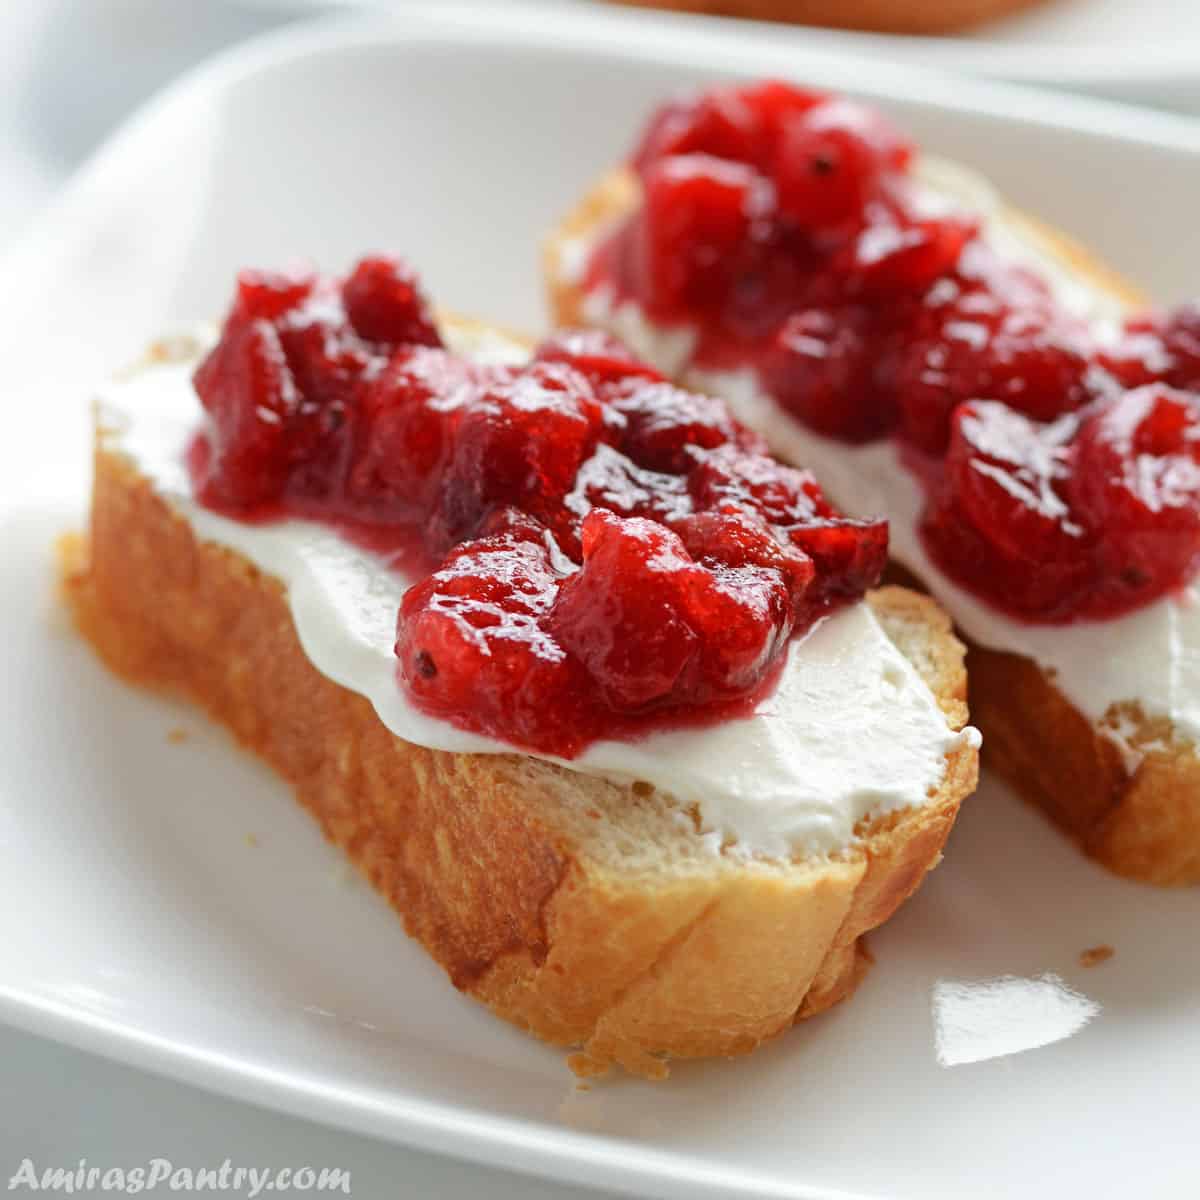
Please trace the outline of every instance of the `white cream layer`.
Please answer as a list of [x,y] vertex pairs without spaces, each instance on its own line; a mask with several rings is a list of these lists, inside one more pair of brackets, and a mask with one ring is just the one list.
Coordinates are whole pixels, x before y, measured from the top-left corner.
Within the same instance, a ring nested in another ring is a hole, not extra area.
[[[891,555],[923,580],[968,637],[984,647],[1026,655],[1054,676],[1057,686],[1081,712],[1098,723],[1113,705],[1136,703],[1147,716],[1169,717],[1179,735],[1200,743],[1200,593],[1194,587],[1116,619],[1041,627],[1012,620],[952,582],[929,560],[916,530],[924,493],[890,440],[857,447],[816,434],[764,394],[752,369],[716,373],[688,367],[696,339],[689,329],[654,327],[635,304],[614,305],[607,289],[597,289],[584,299],[587,322],[613,331],[641,356],[696,388],[726,398],[740,420],[765,435],[774,452],[811,469],[842,508],[857,515],[884,515],[889,519]],[[1102,334],[1114,327],[1123,305],[1057,259],[1018,223],[1007,217],[1000,197],[986,180],[955,164],[926,157],[918,166],[930,211],[962,207],[984,218],[984,236],[1004,253],[1035,267],[1048,281],[1065,307],[1095,322]],[[586,263],[588,246],[574,245],[569,256],[573,263]],[[1121,743],[1120,721],[1104,730]],[[604,233],[599,229],[592,234],[593,245]]]
[[[923,804],[944,778],[946,754],[965,741],[978,741],[972,728],[955,735],[913,667],[887,638],[869,608],[861,603],[832,616],[791,646],[780,684],[754,715],[705,728],[654,733],[637,742],[599,742],[565,767],[621,782],[644,781],[699,807],[702,828],[712,851],[771,857],[833,853],[851,843],[855,826],[867,816]],[[100,419],[110,446],[128,456],[203,538],[232,548],[284,582],[301,644],[313,665],[327,677],[369,698],[383,724],[403,739],[432,748],[461,752],[512,753],[512,747],[427,716],[411,705],[396,679],[395,619],[407,580],[319,524],[295,520],[269,525],[242,524],[213,513],[194,502],[183,460],[184,448],[199,422],[200,409],[189,378],[197,356],[210,336],[181,340],[174,361],[150,365],[110,385],[99,398]],[[464,349],[481,357],[517,360],[525,353],[511,342],[488,335]]]

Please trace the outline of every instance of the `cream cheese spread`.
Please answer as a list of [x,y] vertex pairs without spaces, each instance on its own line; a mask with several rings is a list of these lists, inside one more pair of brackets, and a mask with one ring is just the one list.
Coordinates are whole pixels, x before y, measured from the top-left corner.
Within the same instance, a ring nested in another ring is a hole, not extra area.
[[[656,731],[636,741],[599,741],[570,762],[539,755],[573,770],[622,782],[645,781],[698,809],[702,834],[714,852],[746,856],[829,855],[851,843],[856,825],[866,817],[923,804],[944,779],[947,753],[979,739],[973,728],[955,734],[913,666],[889,640],[869,607],[863,602],[830,616],[791,644],[779,684],[751,716],[697,728]],[[409,580],[322,524],[292,519],[266,524],[241,523],[216,514],[195,502],[184,462],[185,447],[200,423],[201,412],[190,374],[214,335],[208,331],[171,342],[174,352],[111,383],[98,398],[98,416],[107,448],[125,455],[204,540],[228,546],[283,582],[301,645],[317,671],[368,699],[387,728],[406,741],[453,752],[512,753],[514,747],[426,715],[410,703],[398,680],[394,647],[397,610]],[[526,351],[511,341],[484,330],[461,333],[456,350],[495,360],[519,361]]]

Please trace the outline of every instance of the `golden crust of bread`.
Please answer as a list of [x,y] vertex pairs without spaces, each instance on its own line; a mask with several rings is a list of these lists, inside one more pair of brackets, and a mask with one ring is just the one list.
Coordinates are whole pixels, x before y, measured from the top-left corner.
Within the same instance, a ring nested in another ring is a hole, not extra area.
[[[1115,705],[1099,724],[1093,724],[1064,697],[1047,675],[1030,659],[970,645],[968,654],[973,716],[985,735],[985,763],[1011,782],[1022,796],[1036,804],[1089,855],[1122,876],[1163,886],[1200,884],[1200,760],[1193,745],[1177,740],[1167,720],[1146,718],[1135,704]],[[1119,728],[1128,752],[1103,731]]]
[[[835,861],[760,862],[703,852],[685,806],[645,785],[623,787],[525,756],[454,755],[406,743],[388,732],[365,699],[316,672],[299,644],[282,584],[228,548],[196,539],[188,522],[99,438],[89,535],[67,545],[63,587],[78,626],[116,673],[140,684],[181,692],[194,699],[286,778],[330,839],[343,847],[458,987],[547,1042],[580,1049],[570,1062],[579,1073],[599,1073],[615,1063],[643,1076],[664,1076],[666,1058],[739,1054],[851,994],[868,961],[860,936],[888,918],[937,862],[961,801],[976,785],[977,753],[965,743],[948,756],[945,781],[926,806],[866,823],[856,844]],[[902,588],[884,588],[869,600],[889,634],[914,661],[956,728],[966,719],[963,650],[934,602]],[[638,837],[659,828],[678,841],[670,861],[655,861]]]
[[1006,16],[1045,0],[904,0],[903,4],[892,0],[609,0],[620,4],[701,14],[900,34],[940,34],[964,29]]
[[[1036,804],[1090,856],[1121,876],[1165,886],[1200,884],[1200,761],[1195,746],[1176,737],[1168,722],[1147,718],[1134,703],[1114,705],[1096,725],[1075,708],[1031,659],[975,646],[967,641],[973,720],[984,734],[984,763],[1005,777],[1024,798]],[[544,250],[545,279],[552,319],[558,325],[587,325],[582,293],[567,266],[571,259],[571,243],[599,226],[619,219],[639,202],[638,183],[630,171],[619,167],[597,182],[547,239]],[[1128,303],[1139,303],[1141,294],[1076,243],[1025,214],[1011,212],[1009,217],[1065,264]],[[1105,731],[1119,728],[1130,752],[1125,752]],[[920,584],[905,573],[905,581]]]

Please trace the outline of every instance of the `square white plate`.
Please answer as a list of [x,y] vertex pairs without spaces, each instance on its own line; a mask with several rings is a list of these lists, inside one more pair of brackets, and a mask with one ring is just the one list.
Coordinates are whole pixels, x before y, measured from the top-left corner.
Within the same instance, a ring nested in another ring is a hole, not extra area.
[[[1200,130],[1178,120],[1033,93],[927,78],[694,30],[632,38],[621,15],[577,11],[528,17],[483,9],[474,17],[409,18],[402,26],[321,26],[261,41],[198,72],[143,111],[82,173],[31,237],[0,265],[0,355],[5,427],[0,442],[0,605],[7,659],[0,692],[0,1014],[9,1022],[197,1084],[362,1132],[579,1182],[671,1195],[920,1197],[1081,1196],[1197,1194],[1196,1082],[1200,1072],[1200,892],[1160,892],[1115,880],[1082,859],[1039,819],[989,782],[968,805],[942,869],[872,944],[879,961],[854,1001],[739,1063],[680,1066],[664,1086],[619,1079],[576,1091],[559,1054],[527,1039],[455,992],[369,888],[350,877],[281,784],[195,714],[117,684],[70,633],[53,599],[50,541],[84,513],[90,385],[164,326],[221,310],[236,267],[306,255],[338,270],[363,248],[390,246],[411,256],[440,301],[515,326],[541,323],[536,242],[584,184],[622,153],[651,103],[677,87],[728,73],[784,73],[878,97],[929,146],[983,167],[1020,203],[1077,234],[1166,300],[1196,285]],[[1077,964],[1082,949],[1110,942],[1117,957],[1090,972]],[[1033,981],[1049,972],[1064,981],[988,990],[970,986],[1006,976]]]

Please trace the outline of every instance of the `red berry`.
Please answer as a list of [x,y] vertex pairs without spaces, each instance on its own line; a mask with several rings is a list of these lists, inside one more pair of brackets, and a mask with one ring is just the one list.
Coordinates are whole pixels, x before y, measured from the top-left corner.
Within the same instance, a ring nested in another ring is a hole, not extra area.
[[275,321],[307,300],[317,288],[319,283],[317,275],[310,270],[274,271],[247,269],[238,273],[235,310],[242,318]]
[[911,148],[878,112],[853,102],[835,97],[783,122],[774,173],[780,211],[806,229],[817,230],[860,221],[869,199],[877,192],[882,172],[901,168],[911,156]]
[[1004,553],[1019,557],[1031,551],[1036,558],[1053,559],[1058,553],[1069,555],[1080,540],[1080,530],[1060,492],[1068,472],[1067,440],[1074,427],[1070,421],[1047,428],[995,401],[966,404],[956,413],[953,438],[945,462],[946,476],[964,516],[985,532]]
[[793,527],[787,532],[791,543],[809,556],[816,565],[816,577],[807,599],[825,608],[848,600],[856,600],[880,581],[888,557],[888,525],[886,519],[856,519],[837,517],[829,517]]
[[369,341],[392,347],[411,345],[441,346],[441,339],[414,272],[400,260],[380,256],[362,259],[342,285],[342,297],[349,323],[359,336]]
[[1048,317],[1026,309],[975,313],[959,304],[940,316],[928,333],[912,342],[900,366],[896,385],[902,433],[911,444],[928,453],[941,454],[948,443],[950,416],[960,402],[974,399],[999,400],[1013,409],[1043,422],[1080,407],[1092,397],[1088,384],[1089,348],[1079,326],[1062,318]]
[[386,514],[424,516],[431,506],[450,452],[463,409],[480,377],[468,361],[437,348],[417,347],[397,354],[382,373],[365,385],[361,398],[354,454],[346,483],[347,498],[355,509],[376,517]]
[[697,510],[736,511],[748,512],[784,529],[832,514],[833,510],[826,502],[819,486],[809,472],[786,467],[765,455],[750,453],[733,446],[725,446],[712,451],[694,453],[695,465],[688,477],[688,486]]
[[943,483],[924,519],[923,532],[936,558],[954,578],[960,579],[998,606],[1019,615],[1055,619],[1073,611],[1092,579],[1090,537],[1074,514],[1065,493],[1075,418],[1068,417],[1051,425],[1041,425],[997,402],[975,402],[962,405],[954,415]]
[[750,167],[702,154],[663,159],[648,169],[645,180],[645,201],[640,223],[640,252],[641,294],[650,313],[671,312],[676,306],[719,302],[732,284],[736,257],[758,212],[769,202],[769,185]]
[[290,515],[325,521],[397,565],[419,570],[436,553],[442,565],[406,593],[396,631],[401,681],[422,710],[523,747],[569,757],[598,737],[640,732],[648,723],[751,698],[778,665],[792,632],[872,583],[878,538],[870,525],[838,519],[810,475],[779,466],[718,401],[675,388],[610,339],[591,334],[563,335],[545,344],[529,366],[484,366],[422,342],[432,330],[414,278],[389,259],[363,261],[344,285],[314,277],[245,273],[220,341],[195,377],[212,429],[189,458],[202,499],[246,518]]
[[639,465],[654,470],[673,473],[685,473],[692,464],[691,447],[710,449],[736,440],[739,430],[723,401],[678,388],[668,383],[631,378],[605,389],[604,400],[625,418],[625,428],[620,440],[621,448]]
[[693,564],[677,535],[657,523],[637,518],[621,518],[597,508],[583,522],[583,567],[563,585],[556,603],[551,627],[562,645],[583,665],[606,703],[619,711],[633,711],[667,703],[676,684],[698,650],[698,638],[687,622],[682,579],[703,569]]
[[825,93],[805,88],[777,79],[768,79],[761,82],[743,86],[740,93],[743,103],[756,113],[770,131],[777,135],[784,122],[789,118],[809,111],[828,99]]
[[741,512],[701,512],[674,521],[673,526],[693,559],[709,567],[761,567],[776,569],[785,581],[794,612],[799,612],[806,592],[816,575],[812,559],[792,544],[780,541],[764,521]]
[[1099,347],[1096,360],[1125,389],[1133,389],[1149,383],[1166,380],[1175,364],[1164,342],[1162,320],[1158,315],[1146,314],[1127,321],[1116,341]]
[[512,368],[491,383],[464,408],[458,423],[429,531],[430,548],[437,552],[473,535],[486,515],[498,506],[515,505],[540,516],[549,516],[562,504],[582,464],[596,446],[604,415],[586,378],[563,363],[542,363],[523,369]]
[[1194,571],[1200,556],[1200,397],[1152,384],[1101,403],[1085,417],[1079,429],[1069,487],[1072,502],[1081,519],[1097,536],[1105,570],[1103,595],[1094,598],[1097,604],[1125,609],[1179,586]]
[[577,667],[543,624],[563,580],[545,544],[504,532],[458,547],[435,572],[405,594],[399,616],[396,648],[402,680],[423,709],[472,730],[500,734],[518,744],[570,755],[588,739],[587,725],[573,716],[584,693]]
[[207,471],[199,489],[206,502],[224,507],[244,508],[280,500],[296,455],[297,421],[301,401],[275,328],[265,320],[230,320],[221,340],[196,370],[193,382],[209,418]]
[[689,623],[698,635],[698,648],[688,671],[687,687],[690,692],[714,699],[733,698],[754,686],[785,647],[796,620],[788,582],[776,568],[749,565],[737,567],[699,568],[682,579]]
[[920,293],[954,269],[965,246],[978,233],[978,223],[972,220],[953,218],[919,220],[906,225],[881,222],[867,227],[858,235],[854,247],[854,268],[868,294],[885,296]]
[[884,432],[893,419],[888,407],[878,402],[874,379],[875,357],[872,315],[859,305],[834,310],[808,309],[791,316],[779,331],[774,347],[762,370],[769,392],[778,402],[817,432],[852,442],[870,441]]

